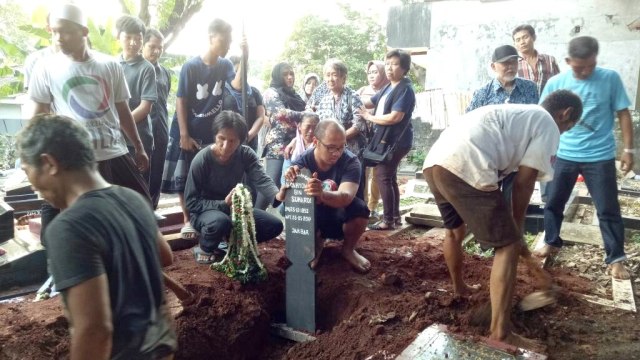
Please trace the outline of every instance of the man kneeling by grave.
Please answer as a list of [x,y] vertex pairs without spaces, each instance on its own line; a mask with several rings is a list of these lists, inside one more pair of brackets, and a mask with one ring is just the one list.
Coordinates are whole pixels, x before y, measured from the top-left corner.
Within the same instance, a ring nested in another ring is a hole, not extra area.
[[[191,216],[191,223],[200,234],[199,246],[195,246],[193,250],[197,263],[208,264],[215,261],[216,253],[221,242],[226,242],[232,232],[231,206],[234,189],[237,184],[242,183],[244,179],[266,197],[272,200],[278,189],[272,179],[267,176],[255,152],[249,146],[244,145],[248,131],[246,123],[241,115],[230,111],[223,111],[215,119],[213,125],[213,144],[204,148],[194,157],[189,171],[184,194],[186,206]],[[279,219],[263,210],[253,208],[257,243],[275,238],[283,231],[283,224]]]
[[[560,134],[574,126],[582,114],[582,104],[580,98],[572,92],[561,90],[549,95],[541,105],[490,105],[468,113],[452,126],[445,130],[430,151],[424,163],[423,173],[441,213],[446,231],[444,243],[444,253],[455,293],[459,295],[468,295],[475,289],[464,283],[462,273],[462,241],[466,232],[465,222],[483,248],[495,248],[495,255],[490,280],[491,321],[489,338],[527,348],[532,342],[513,333],[510,318],[512,296],[514,291],[518,257],[522,256],[525,263],[536,276],[540,286],[551,288],[550,277],[533,261],[523,237],[523,230],[526,211],[536,180],[546,181],[553,177],[553,163],[558,146]],[[511,213],[498,187],[499,181],[517,169],[518,173],[514,182]]]
[[[307,195],[315,197],[316,201],[315,217],[316,225],[316,257],[310,262],[311,269],[316,267],[323,249],[325,238],[344,239],[342,250],[342,255],[357,272],[368,272],[371,266],[370,262],[356,251],[355,248],[368,223],[369,211],[363,200],[355,196],[359,187],[361,167],[356,155],[345,149],[346,141],[346,133],[344,127],[335,120],[324,120],[319,123],[315,131],[314,147],[306,151],[295,160],[285,174],[286,182],[293,182],[300,173],[300,169],[307,168],[313,176],[307,180],[307,184],[304,190]],[[287,187],[285,183],[276,196],[277,200],[284,201]]]

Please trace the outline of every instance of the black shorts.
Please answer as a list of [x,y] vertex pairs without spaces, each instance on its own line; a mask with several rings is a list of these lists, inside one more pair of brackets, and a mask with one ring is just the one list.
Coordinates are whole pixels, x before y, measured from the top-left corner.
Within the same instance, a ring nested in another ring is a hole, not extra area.
[[345,208],[335,208],[320,204],[316,206],[315,212],[316,230],[319,230],[321,235],[323,238],[338,239],[344,239],[343,224],[348,222],[355,218],[369,218],[370,212],[364,201],[360,198],[354,197],[353,201]]

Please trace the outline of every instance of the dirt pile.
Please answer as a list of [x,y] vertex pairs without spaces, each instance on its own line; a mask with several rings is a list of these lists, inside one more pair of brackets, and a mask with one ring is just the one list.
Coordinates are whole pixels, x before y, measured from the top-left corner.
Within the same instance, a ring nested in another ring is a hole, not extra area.
[[[316,341],[298,345],[269,335],[269,323],[284,322],[284,280],[286,263],[283,240],[259,245],[262,260],[269,271],[268,281],[257,285],[242,286],[205,266],[196,264],[189,250],[175,252],[176,261],[168,270],[169,274],[198,294],[198,301],[184,310],[171,293],[168,297],[169,306],[175,316],[180,348],[176,359],[393,359],[425,328],[434,323],[446,324],[454,333],[473,337],[486,335],[486,327],[473,325],[471,321],[472,310],[488,302],[488,282],[492,259],[468,255],[465,260],[465,280],[471,284],[481,284],[483,288],[470,299],[457,299],[452,296],[449,278],[441,248],[443,230],[412,229],[391,237],[388,232],[366,232],[361,243],[362,254],[371,260],[374,269],[364,276],[353,272],[340,255],[340,242],[328,244],[317,272],[317,325]],[[636,315],[591,304],[580,299],[575,293],[593,293],[594,285],[571,269],[555,268],[551,270],[555,281],[562,289],[557,303],[535,311],[524,313],[514,310],[513,317],[517,333],[545,342],[551,359],[583,359],[638,358],[640,353],[640,327]],[[0,359],[40,359],[65,358],[68,354],[68,334],[58,298],[39,303],[0,304]],[[515,302],[534,290],[532,280],[524,267],[519,267]]]

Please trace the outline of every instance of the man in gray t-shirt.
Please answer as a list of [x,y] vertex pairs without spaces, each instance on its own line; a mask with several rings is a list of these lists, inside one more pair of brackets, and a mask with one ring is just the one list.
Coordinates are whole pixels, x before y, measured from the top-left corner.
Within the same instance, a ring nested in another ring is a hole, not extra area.
[[[119,18],[116,23],[118,39],[123,50],[119,58],[131,96],[129,100],[129,104],[135,123],[146,153],[151,157],[154,145],[151,120],[149,115],[154,104],[157,100],[156,73],[152,64],[143,58],[141,54],[143,36],[146,30],[143,22],[135,17],[126,15]],[[130,154],[135,155],[135,149],[128,143]],[[147,170],[143,175],[148,184],[149,178],[149,173]]]

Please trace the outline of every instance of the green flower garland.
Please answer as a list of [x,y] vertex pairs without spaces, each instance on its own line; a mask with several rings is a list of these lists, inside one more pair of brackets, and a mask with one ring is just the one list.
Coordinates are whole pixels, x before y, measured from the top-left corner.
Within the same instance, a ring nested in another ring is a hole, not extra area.
[[219,262],[212,264],[211,268],[225,274],[229,277],[239,281],[243,284],[250,283],[254,283],[266,280],[267,276],[267,272],[260,260],[257,245],[252,200],[249,190],[241,184],[237,184],[232,197],[231,213],[233,228],[228,243],[227,255]]

